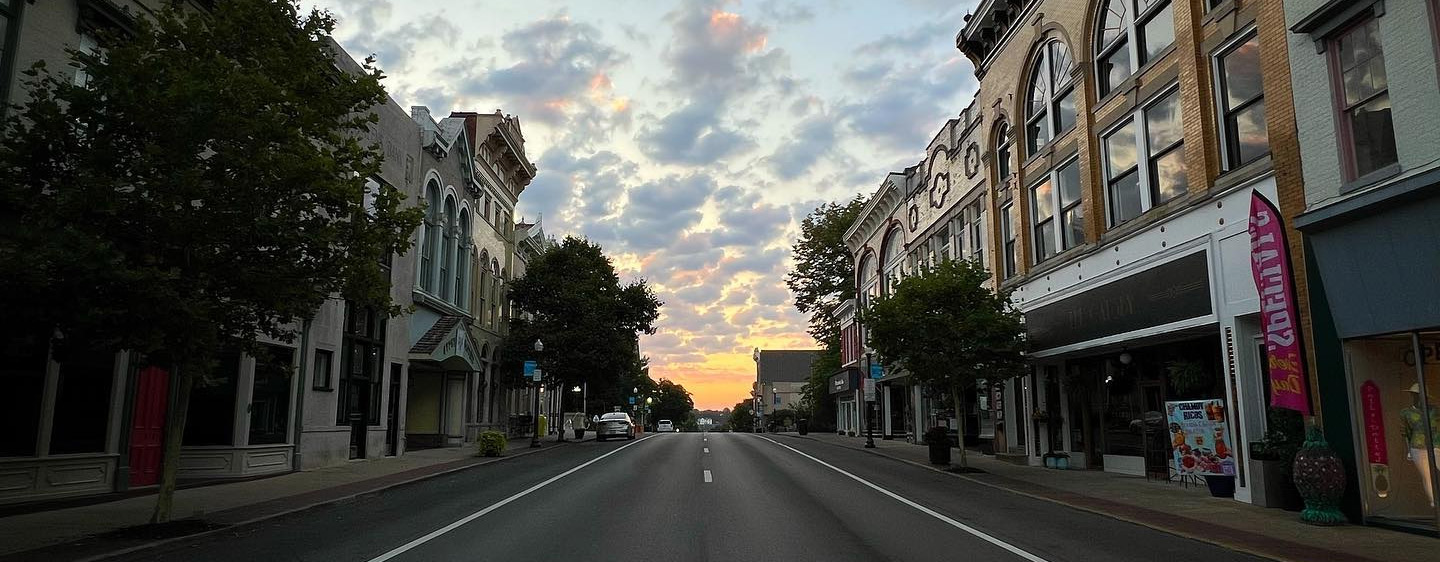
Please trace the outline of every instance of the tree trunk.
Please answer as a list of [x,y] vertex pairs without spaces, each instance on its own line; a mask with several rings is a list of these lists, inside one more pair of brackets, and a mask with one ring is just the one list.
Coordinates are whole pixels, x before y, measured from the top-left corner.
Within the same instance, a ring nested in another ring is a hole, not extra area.
[[161,476],[154,510],[151,519],[152,524],[171,521],[174,495],[177,478],[179,460],[188,413],[191,391],[194,385],[194,375],[189,368],[176,367],[177,388],[167,421],[162,452]]
[[965,411],[963,407],[962,395],[958,384],[951,384],[952,396],[957,422],[957,443],[959,450],[959,461],[958,466],[963,469],[968,467],[966,456],[966,450],[964,446],[964,441],[966,429]]
[[565,410],[564,405],[566,393],[566,383],[562,380],[557,380],[558,387],[554,390],[559,393],[557,402],[559,411],[559,419],[554,422],[558,425],[558,430],[559,437],[557,441],[562,442],[566,441],[565,433],[567,428],[565,426]]

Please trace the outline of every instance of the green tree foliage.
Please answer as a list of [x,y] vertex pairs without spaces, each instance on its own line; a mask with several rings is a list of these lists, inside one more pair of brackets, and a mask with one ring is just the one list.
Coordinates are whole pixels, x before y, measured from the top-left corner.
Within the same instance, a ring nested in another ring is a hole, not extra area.
[[797,309],[810,316],[808,331],[822,346],[822,351],[812,366],[812,372],[803,390],[803,415],[812,420],[812,427],[824,430],[835,417],[834,403],[829,394],[828,379],[840,366],[840,324],[834,313],[839,304],[856,296],[854,263],[844,239],[844,234],[858,219],[865,203],[864,198],[857,196],[845,204],[825,203],[814,210],[802,221],[800,238],[792,247],[795,265],[786,277],[786,284],[794,295]]
[[10,112],[0,135],[0,295],[7,326],[60,334],[53,347],[57,360],[84,349],[128,349],[172,370],[177,391],[164,444],[163,472],[153,521],[168,521],[191,388],[208,380],[221,348],[254,349],[259,335],[292,342],[298,325],[334,294],[396,314],[382,257],[408,249],[408,239],[422,217],[418,209],[403,208],[404,194],[389,188],[365,194],[366,177],[378,174],[381,154],[359,139],[377,120],[370,109],[387,101],[375,67],[354,75],[337,70],[330,36],[335,22],[327,12],[302,12],[293,1],[230,0],[200,14],[170,4],[135,23],[132,34],[99,34],[103,55],[68,52],[89,79],[77,86],[71,67],[55,73],[39,64],[25,72],[28,101]]
[[[1008,289],[997,293],[983,286],[989,275],[979,263],[963,260],[945,261],[900,281],[890,295],[874,299],[862,316],[869,332],[870,343],[886,364],[909,371],[916,380],[938,392],[949,392],[958,412],[963,412],[960,392],[974,385],[976,379],[1003,380],[1024,373],[1024,338],[1020,313],[1012,306]],[[963,438],[965,416],[957,414]],[[966,466],[965,452],[961,446],[960,466]]]
[[729,415],[722,428],[734,432],[753,432],[756,424],[752,401],[748,399],[739,402],[730,409]]
[[[529,315],[515,314],[503,349],[511,376],[518,377],[522,359],[537,359],[547,381],[561,385],[588,384],[596,411],[610,411],[609,399],[629,397],[631,389],[650,382],[644,374],[644,360],[638,355],[637,338],[639,334],[654,334],[661,304],[644,280],[622,285],[613,265],[600,246],[582,238],[568,237],[559,244],[545,251],[528,264],[525,275],[510,285],[510,296],[518,310]],[[537,338],[544,343],[544,351],[537,354],[532,347]]]
[[685,426],[687,421],[693,422],[694,403],[691,395],[682,385],[663,378],[656,384],[650,418],[655,421],[666,419],[670,420],[678,426]]

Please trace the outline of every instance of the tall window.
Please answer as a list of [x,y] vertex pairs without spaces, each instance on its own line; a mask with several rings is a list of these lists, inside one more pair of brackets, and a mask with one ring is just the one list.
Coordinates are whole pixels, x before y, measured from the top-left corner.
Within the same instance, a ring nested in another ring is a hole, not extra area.
[[1220,121],[1223,161],[1227,170],[1237,168],[1269,153],[1268,134],[1265,122],[1265,107],[1258,35],[1253,29],[1214,56]]
[[1102,139],[1105,155],[1105,170],[1110,226],[1116,226],[1132,219],[1151,208],[1183,194],[1188,186],[1184,165],[1183,135],[1179,106],[1178,90],[1172,88],[1144,107],[1118,127],[1105,134]]
[[1029,100],[1026,113],[1026,135],[1028,155],[1032,155],[1054,138],[1074,125],[1076,118],[1074,87],[1072,76],[1073,62],[1067,48],[1058,40],[1051,39],[1042,46],[1030,77]]
[[1084,242],[1084,215],[1081,203],[1078,159],[1073,159],[1057,169],[1047,173],[1043,180],[1031,187],[1032,228],[1034,232],[1035,263],[1042,262],[1059,252],[1076,246]]
[[455,305],[464,309],[467,303],[468,289],[466,281],[469,271],[469,259],[472,246],[471,242],[470,215],[468,209],[461,211],[459,221],[457,250],[455,256],[454,277],[455,291],[453,301]]
[[903,251],[902,236],[900,228],[893,228],[887,233],[880,257],[882,270],[882,274],[880,282],[880,290],[882,295],[891,295],[894,287],[899,280],[905,259]]
[[1332,41],[1329,49],[1333,83],[1339,112],[1341,159],[1347,181],[1360,178],[1398,162],[1392,119],[1387,76],[1377,20],[1371,15],[1342,30]]
[[491,294],[490,325],[492,329],[498,327],[499,317],[500,293],[501,282],[502,282],[498,260],[492,258],[491,268],[492,272]]
[[951,239],[950,228],[948,224],[941,227],[933,239],[933,244],[936,262],[943,262],[951,260]]
[[443,250],[439,262],[439,295],[442,300],[450,300],[452,284],[450,273],[455,262],[456,232],[456,217],[455,202],[452,197],[447,196],[445,201],[443,234],[444,238]]
[[479,270],[480,276],[478,280],[478,302],[475,313],[481,325],[487,323],[487,297],[489,278],[487,264],[490,260],[487,248],[482,250],[479,263]]
[[[13,55],[11,47],[14,37],[19,33],[18,14],[21,4],[21,0],[0,0],[0,101],[8,101],[8,93],[9,83],[12,77],[11,67]],[[0,115],[4,115],[6,111],[4,104],[0,104]]]
[[1006,122],[1002,121],[997,125],[995,156],[995,165],[997,173],[998,186],[1004,185],[1008,181],[1012,174],[1011,162],[1012,154],[1010,128]]
[[968,225],[968,238],[970,242],[968,258],[983,264],[985,247],[984,236],[984,198],[982,197],[969,206],[965,214]]
[[1109,0],[1100,16],[1100,24],[1097,29],[1096,72],[1101,96],[1106,95],[1134,73],[1137,68],[1154,59],[1174,42],[1174,18],[1170,0]]
[[424,291],[434,291],[433,267],[438,249],[440,228],[441,222],[440,218],[439,185],[432,180],[427,186],[426,193],[426,214],[422,242],[420,266],[420,286]]
[[863,309],[868,307],[871,298],[875,292],[875,270],[877,266],[874,259],[867,254],[861,261],[857,269],[859,293],[859,306]]
[[1016,243],[1016,233],[1013,227],[1013,220],[1012,216],[1013,204],[1009,202],[1000,208],[1001,236],[1004,244],[1003,251],[1003,277],[1007,279],[1014,276],[1017,272]]

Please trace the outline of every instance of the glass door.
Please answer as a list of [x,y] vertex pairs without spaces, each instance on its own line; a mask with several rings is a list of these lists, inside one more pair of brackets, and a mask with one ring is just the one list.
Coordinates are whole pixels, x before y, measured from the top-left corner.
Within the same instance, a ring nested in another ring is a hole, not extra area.
[[1351,387],[1353,415],[1356,425],[1362,493],[1365,515],[1368,520],[1436,531],[1440,513],[1435,501],[1440,482],[1437,460],[1440,456],[1440,332],[1417,332],[1351,340],[1344,343]]

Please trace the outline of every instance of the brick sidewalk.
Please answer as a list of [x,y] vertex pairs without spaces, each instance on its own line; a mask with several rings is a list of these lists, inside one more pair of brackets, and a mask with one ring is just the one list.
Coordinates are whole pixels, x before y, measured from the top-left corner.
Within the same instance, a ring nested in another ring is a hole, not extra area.
[[[288,473],[266,478],[183,489],[176,491],[173,512],[177,519],[196,519],[191,533],[213,528],[244,524],[384,490],[401,484],[554,448],[554,437],[546,437],[546,448],[529,449],[529,437],[510,440],[505,456],[497,458],[477,457],[473,446],[412,451],[402,456],[358,461],[308,471]],[[158,538],[141,533],[130,537],[125,530],[147,524],[156,500],[153,493],[108,502],[16,515],[0,518],[0,560],[77,560],[103,553],[112,553],[149,544]]]
[[[1300,522],[1298,513],[1264,508],[1226,498],[1213,498],[1204,486],[1183,487],[1178,484],[1097,471],[1048,469],[1011,464],[972,451],[967,454],[968,465],[985,473],[961,474],[948,473],[958,478],[1095,513],[1236,550],[1278,560],[1296,562],[1434,560],[1440,548],[1440,539],[1367,526],[1317,527]],[[932,469],[926,447],[899,441],[875,440],[875,449],[865,449],[863,437],[844,437],[832,434],[812,434],[802,437],[792,433],[778,436],[800,438],[866,451]]]

